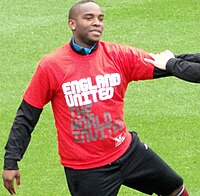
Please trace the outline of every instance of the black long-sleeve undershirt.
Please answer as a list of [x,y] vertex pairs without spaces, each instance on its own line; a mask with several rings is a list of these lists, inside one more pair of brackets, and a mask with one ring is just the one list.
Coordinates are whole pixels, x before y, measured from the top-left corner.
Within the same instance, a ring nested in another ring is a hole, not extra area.
[[31,139],[31,134],[33,131],[39,119],[42,109],[37,108],[30,105],[23,100],[22,101],[18,110],[11,129],[9,137],[7,143],[5,147],[4,165],[4,169],[18,169],[18,166],[17,161],[21,160],[26,150]]
[[167,62],[166,67],[167,72],[172,75],[179,78],[187,81],[196,83],[200,83],[200,53],[196,53],[198,54],[187,54],[177,55],[176,58],[172,58]]

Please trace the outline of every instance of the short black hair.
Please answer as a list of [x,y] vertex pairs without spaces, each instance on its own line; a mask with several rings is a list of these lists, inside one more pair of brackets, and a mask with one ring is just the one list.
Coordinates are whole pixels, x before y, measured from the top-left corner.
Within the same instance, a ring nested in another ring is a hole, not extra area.
[[69,11],[68,18],[69,19],[73,19],[73,14],[77,7],[78,7],[83,4],[85,4],[89,2],[97,3],[93,0],[82,0],[78,2],[73,5]]

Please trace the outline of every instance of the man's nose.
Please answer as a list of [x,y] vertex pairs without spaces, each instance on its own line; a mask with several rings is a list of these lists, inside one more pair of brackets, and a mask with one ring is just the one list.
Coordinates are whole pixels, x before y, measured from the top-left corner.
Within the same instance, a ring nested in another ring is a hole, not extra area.
[[100,23],[100,22],[98,18],[94,18],[93,25],[98,25],[99,27]]

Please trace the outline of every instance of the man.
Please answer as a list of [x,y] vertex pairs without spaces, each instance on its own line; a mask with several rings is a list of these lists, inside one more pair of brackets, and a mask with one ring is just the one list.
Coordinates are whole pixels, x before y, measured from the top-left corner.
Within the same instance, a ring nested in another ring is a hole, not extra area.
[[168,73],[179,78],[187,81],[192,82],[200,83],[200,53],[194,54],[186,54],[178,55],[175,57],[173,53],[171,51],[167,50],[159,54],[150,54],[153,59],[143,59],[147,62],[149,62],[153,64],[160,69],[165,70],[167,70]]
[[44,106],[51,101],[58,135],[59,154],[65,170],[68,186],[72,196],[86,196],[90,195],[103,196],[116,196],[122,184],[147,194],[189,196],[184,186],[182,178],[178,175],[145,144],[142,143],[135,132],[128,132],[124,120],[123,112],[124,104],[124,97],[129,82],[133,81],[150,79],[167,76],[166,72],[156,68],[152,64],[144,62],[144,58],[150,58],[148,53],[133,47],[99,41],[103,32],[103,23],[104,15],[99,7],[94,1],[88,0],[84,0],[73,5],[69,12],[68,24],[72,31],[73,35],[71,42],[64,45],[46,56],[41,60],[31,81],[23,97],[23,99],[16,116],[5,148],[4,167],[3,175],[4,185],[11,194],[15,194],[14,183],[15,178],[18,185],[20,184],[20,176],[17,161],[21,160],[30,140],[32,132],[38,120]]

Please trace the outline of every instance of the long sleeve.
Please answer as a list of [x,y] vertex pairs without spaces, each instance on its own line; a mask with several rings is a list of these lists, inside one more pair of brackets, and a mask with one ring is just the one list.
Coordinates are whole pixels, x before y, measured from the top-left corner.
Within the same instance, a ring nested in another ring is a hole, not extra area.
[[200,53],[195,53],[197,54],[183,54],[175,55],[175,57],[181,59],[191,62],[196,63],[200,63]]
[[31,139],[31,134],[39,119],[42,109],[36,108],[30,105],[23,100],[18,110],[11,129],[7,143],[5,147],[4,165],[4,169],[10,169],[8,170],[14,169],[18,169],[18,164],[16,162],[21,160],[26,150]]
[[188,54],[183,55],[179,55],[175,57],[177,58],[173,58],[168,61],[166,66],[167,72],[171,73],[174,76],[187,81],[191,82],[200,83],[200,54]]
[[164,77],[172,76],[172,74],[166,70],[162,70],[156,67],[154,67],[153,77],[154,79]]

